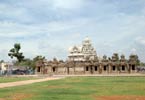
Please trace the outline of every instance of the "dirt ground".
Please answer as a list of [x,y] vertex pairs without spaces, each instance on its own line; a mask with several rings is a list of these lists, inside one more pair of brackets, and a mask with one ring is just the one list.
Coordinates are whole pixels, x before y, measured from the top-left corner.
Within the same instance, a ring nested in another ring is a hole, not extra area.
[[145,100],[145,96],[139,96],[130,95],[126,96],[95,96],[95,100]]
[[25,85],[34,83],[47,81],[50,80],[55,80],[63,78],[64,77],[49,77],[47,78],[39,79],[35,80],[37,79],[33,80],[28,80],[15,82],[4,83],[0,83],[0,88],[3,88],[16,86]]
[[6,99],[0,98],[0,100],[20,100],[28,98],[32,96],[33,95],[27,94],[18,93],[16,94],[12,94],[8,97],[4,98]]

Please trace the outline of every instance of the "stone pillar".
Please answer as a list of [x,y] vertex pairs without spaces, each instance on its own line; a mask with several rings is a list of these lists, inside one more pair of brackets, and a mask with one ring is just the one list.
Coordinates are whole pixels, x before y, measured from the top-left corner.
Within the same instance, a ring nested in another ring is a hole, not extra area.
[[84,69],[84,74],[87,74],[85,72],[86,68],[87,67],[83,67]]
[[107,65],[107,72],[109,75],[109,65]]
[[102,74],[102,65],[100,63],[99,70],[99,74]]
[[129,63],[128,68],[128,73],[131,73],[131,67]]
[[112,69],[110,64],[108,65],[109,69],[109,73],[111,73],[111,69]]

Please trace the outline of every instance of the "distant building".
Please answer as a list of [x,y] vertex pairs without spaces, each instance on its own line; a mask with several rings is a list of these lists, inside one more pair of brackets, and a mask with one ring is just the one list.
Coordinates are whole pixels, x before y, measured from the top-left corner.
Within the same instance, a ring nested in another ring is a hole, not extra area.
[[8,64],[4,62],[0,63],[0,70],[3,71],[7,70],[7,68]]
[[10,71],[8,70],[12,70],[11,69],[12,64],[8,62],[1,62],[0,65],[0,75],[5,74]]
[[101,60],[99,56],[98,58],[96,51],[93,46],[90,39],[88,38],[86,38],[82,43],[82,45],[78,46],[74,46],[69,48],[69,52],[68,59],[67,61],[58,61],[57,59],[53,59],[53,61],[41,60],[37,62],[36,67],[36,74],[102,74],[107,73],[105,74],[116,73],[135,73],[137,72],[137,68],[138,56],[135,54],[131,54],[128,60],[127,58],[126,60],[125,55],[122,54],[119,58],[119,55],[116,53],[113,54],[113,56],[108,58],[105,54]]

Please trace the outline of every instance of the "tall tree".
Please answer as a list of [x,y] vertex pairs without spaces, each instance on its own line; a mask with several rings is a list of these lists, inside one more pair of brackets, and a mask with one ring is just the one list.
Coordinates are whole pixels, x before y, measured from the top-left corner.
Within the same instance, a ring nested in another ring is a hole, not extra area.
[[22,52],[20,52],[21,46],[19,43],[15,43],[14,46],[14,48],[10,49],[9,54],[8,52],[8,57],[9,55],[12,59],[13,57],[17,58],[18,62],[19,62],[23,61],[24,57]]

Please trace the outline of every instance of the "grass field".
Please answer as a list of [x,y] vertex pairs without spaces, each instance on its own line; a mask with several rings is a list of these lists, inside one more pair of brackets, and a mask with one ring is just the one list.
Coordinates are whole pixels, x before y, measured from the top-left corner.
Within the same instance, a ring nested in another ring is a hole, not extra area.
[[145,77],[70,77],[63,79],[50,81],[38,83],[33,84],[29,85],[15,87],[7,88],[0,89],[0,100],[145,100]]
[[31,77],[0,77],[0,83],[2,83],[13,82],[26,80],[38,79],[39,78]]

